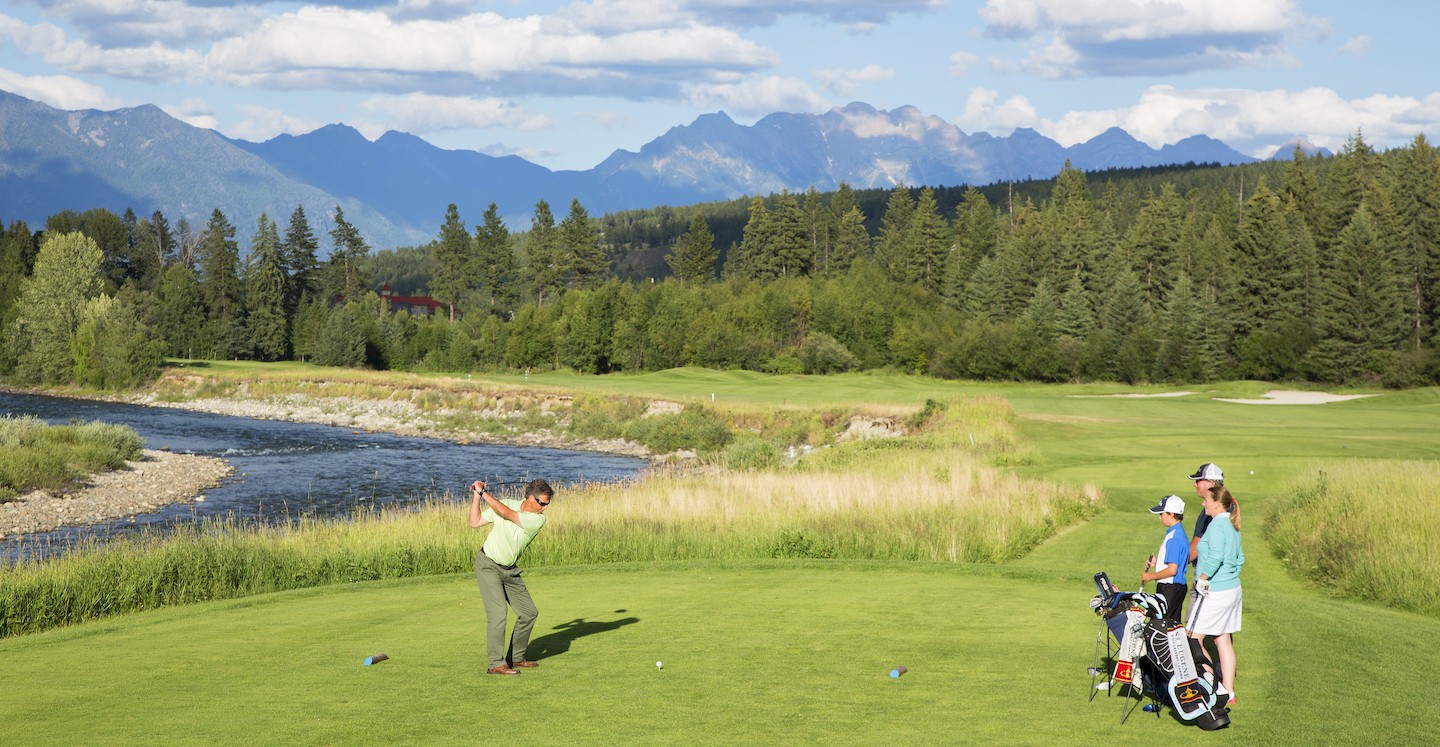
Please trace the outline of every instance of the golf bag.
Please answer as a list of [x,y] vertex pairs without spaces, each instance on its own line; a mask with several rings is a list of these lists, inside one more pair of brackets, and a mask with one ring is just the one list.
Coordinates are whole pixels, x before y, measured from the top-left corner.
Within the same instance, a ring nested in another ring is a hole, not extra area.
[[[1201,669],[1205,654],[1198,641],[1189,637],[1183,625],[1165,620],[1166,602],[1159,594],[1119,591],[1104,573],[1096,573],[1094,579],[1100,594],[1091,600],[1091,608],[1104,620],[1097,636],[1095,664],[1092,668],[1092,699],[1097,689],[1108,689],[1118,683],[1149,698],[1158,716],[1160,704],[1169,705],[1178,717],[1208,731],[1229,726],[1228,710],[1217,700],[1215,673]],[[1106,662],[1100,659],[1100,640],[1108,632],[1119,645],[1114,648],[1106,638]],[[1128,697],[1122,707],[1122,724],[1133,708]],[[1100,675],[1108,672],[1108,679],[1103,686],[1096,687]],[[1101,667],[1113,661],[1113,667]]]

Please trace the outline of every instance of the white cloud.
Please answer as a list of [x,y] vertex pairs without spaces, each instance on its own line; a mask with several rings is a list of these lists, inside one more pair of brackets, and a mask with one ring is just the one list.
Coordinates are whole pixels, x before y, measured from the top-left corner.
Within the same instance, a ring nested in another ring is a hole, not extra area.
[[886,23],[892,14],[921,13],[946,7],[946,0],[888,0],[882,3],[871,0],[595,0],[587,3],[576,2],[564,9],[562,14],[595,28],[648,27],[663,18],[670,23],[683,23],[692,20],[737,27],[769,26],[774,24],[783,16],[808,16],[846,25],[853,30],[862,30]]
[[1249,0],[1239,3],[1228,0],[1129,0],[1122,2],[1090,0],[989,0],[979,13],[996,34],[1011,36],[1027,36],[1055,30],[1078,31],[1103,40],[1150,39],[1213,33],[1275,33],[1287,30],[1303,19],[1296,0]]
[[8,37],[17,49],[50,65],[71,72],[86,72],[140,79],[185,79],[201,66],[202,59],[200,53],[190,50],[170,50],[156,42],[147,47],[108,50],[89,43],[68,38],[64,30],[50,23],[28,24],[12,17],[0,14],[0,39]]
[[[707,77],[723,71],[750,72],[779,64],[778,54],[726,28],[687,22],[598,33],[580,27],[561,16],[506,17],[487,12],[440,20],[417,16],[391,16],[386,9],[354,10],[337,6],[307,6],[243,24],[243,32],[211,43],[168,46],[157,39],[144,46],[109,47],[46,22],[31,24],[0,13],[0,39],[8,38],[23,52],[64,71],[99,73],[138,80],[199,81],[281,89],[338,87],[454,93],[460,80],[478,81],[529,93],[576,92],[576,87],[606,85],[608,92],[644,99],[665,92],[674,96],[679,79]],[[174,31],[178,34],[197,28],[192,24]],[[401,9],[427,10],[413,3]],[[114,0],[121,5],[140,0]]]
[[1360,35],[1349,40],[1337,50],[1337,54],[1355,57],[1363,57],[1369,52],[1373,45],[1374,39],[1367,35]]
[[896,76],[895,69],[872,64],[858,70],[830,69],[819,69],[814,71],[813,75],[823,89],[835,95],[848,96],[862,86],[874,83],[892,81]]
[[[1423,99],[1406,96],[1375,95],[1347,100],[1329,88],[1315,87],[1294,91],[1221,88],[1178,89],[1171,86],[1155,86],[1145,90],[1135,105],[1118,109],[1069,112],[1057,120],[1038,120],[1033,126],[1043,134],[1067,146],[1088,140],[1115,125],[1155,148],[1201,133],[1241,147],[1244,143],[1265,142],[1270,148],[1300,134],[1316,145],[1336,150],[1359,129],[1370,144],[1388,148],[1405,144],[1418,133],[1440,131],[1440,94],[1432,94]],[[995,107],[994,120],[1003,122],[1004,107]],[[986,108],[977,105],[977,116],[983,117]]]
[[124,104],[101,87],[70,76],[53,75],[28,76],[0,67],[0,89],[38,101],[59,109],[71,110],[88,109],[115,109]]
[[502,142],[497,142],[478,149],[478,152],[495,157],[512,156],[518,156],[533,163],[552,158],[560,153],[557,149],[547,148],[533,148],[508,146]]
[[362,102],[362,107],[369,111],[385,115],[389,128],[412,132],[434,132],[440,130],[503,127],[525,130],[537,130],[552,127],[555,123],[547,117],[531,113],[506,101],[492,98],[480,99],[413,93],[399,96],[388,95],[371,97]]
[[1018,127],[1034,127],[1040,123],[1036,108],[1023,96],[1013,96],[1003,102],[999,101],[999,93],[992,89],[976,87],[970,91],[964,111],[957,123],[962,129],[974,132],[984,131],[995,133],[1004,133],[1012,131]]
[[949,59],[949,73],[950,77],[962,77],[966,76],[971,68],[979,62],[979,56],[974,53],[961,51],[953,53]]
[[398,21],[380,12],[306,6],[295,12],[273,17],[252,32],[216,43],[207,60],[216,75],[255,76],[303,70],[410,73],[460,73],[484,81],[515,73],[541,73],[580,79],[602,71],[667,66],[751,69],[776,63],[776,55],[724,28],[695,26],[635,30],[604,36],[537,17],[505,18],[493,13],[479,13],[448,21],[416,20]]
[[604,129],[618,129],[626,127],[632,124],[631,116],[623,112],[612,110],[600,110],[589,112],[583,112],[576,115],[581,119],[593,122]]
[[160,108],[171,116],[195,127],[219,131],[219,120],[206,100],[191,97],[176,104],[163,104]]
[[257,142],[268,140],[282,134],[298,135],[308,133],[320,128],[329,123],[309,118],[292,116],[282,110],[247,104],[243,104],[237,107],[244,117],[236,126],[228,129],[227,134],[232,137]]
[[231,35],[253,26],[266,14],[256,3],[194,5],[184,0],[63,0],[59,2],[45,3],[47,14],[66,20],[85,40],[102,48],[141,46],[154,41],[195,43]]
[[1219,0],[1130,0],[1123,2],[1056,0],[990,0],[979,12],[989,36],[1013,39],[1035,39],[1043,46],[1031,47],[1020,67],[1031,74],[1052,80],[1085,74],[1122,75],[1178,73],[1203,69],[1226,68],[1290,60],[1285,44],[1289,37],[1306,30],[1321,33],[1326,22],[1304,16],[1295,0],[1252,0],[1242,3]]
[[690,103],[705,109],[723,109],[729,112],[745,115],[760,115],[776,112],[800,112],[817,113],[828,109],[830,104],[811,89],[802,81],[793,77],[766,76],[747,78],[738,82],[691,86],[689,90]]

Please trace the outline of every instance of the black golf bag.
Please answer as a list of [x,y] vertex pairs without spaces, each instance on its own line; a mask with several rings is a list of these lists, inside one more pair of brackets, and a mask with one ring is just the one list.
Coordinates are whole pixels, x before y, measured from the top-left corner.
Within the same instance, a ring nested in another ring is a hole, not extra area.
[[[1199,642],[1189,637],[1183,625],[1165,620],[1165,601],[1160,595],[1141,592],[1120,592],[1103,573],[1097,573],[1094,580],[1101,594],[1091,600],[1091,608],[1104,620],[1097,638],[1095,665],[1091,667],[1092,681],[1091,698],[1098,689],[1109,690],[1117,684],[1149,698],[1157,715],[1161,704],[1171,707],[1178,718],[1194,723],[1204,730],[1215,730],[1229,725],[1228,711],[1216,696],[1216,678],[1213,671],[1202,667],[1207,658]],[[1106,660],[1100,658],[1100,638],[1105,638]],[[1122,724],[1133,707],[1122,704]],[[1097,682],[1103,673],[1107,678],[1102,686]],[[1111,647],[1107,631],[1117,645]]]

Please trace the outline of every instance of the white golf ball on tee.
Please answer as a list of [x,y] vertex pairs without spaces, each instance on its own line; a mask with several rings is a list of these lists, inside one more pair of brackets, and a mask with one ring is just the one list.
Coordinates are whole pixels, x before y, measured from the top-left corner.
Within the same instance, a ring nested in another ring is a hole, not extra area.
[[657,660],[656,665],[657,669],[659,669],[663,668],[662,662]]

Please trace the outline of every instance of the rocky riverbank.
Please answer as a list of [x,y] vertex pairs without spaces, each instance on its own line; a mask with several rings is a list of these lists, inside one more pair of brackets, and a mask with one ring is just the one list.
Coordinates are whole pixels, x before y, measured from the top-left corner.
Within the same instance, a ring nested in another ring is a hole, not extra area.
[[[402,436],[434,438],[461,443],[488,443],[601,452],[643,458],[654,457],[643,445],[626,440],[572,439],[542,431],[480,431],[455,427],[452,423],[464,421],[460,413],[447,409],[424,410],[409,399],[371,399],[342,396],[320,397],[298,393],[259,398],[240,396],[221,398],[200,397],[175,401],[163,399],[153,391],[139,394],[110,398],[115,401],[154,407],[163,407],[258,419],[321,424],[369,432],[384,432]],[[479,414],[493,422],[504,422],[515,414],[496,411]]]
[[218,484],[234,470],[222,459],[145,449],[143,460],[127,462],[127,468],[93,475],[83,486],[63,492],[34,491],[0,505],[0,538],[49,531],[63,527],[87,525],[153,512],[165,505],[204,500],[203,491]]

